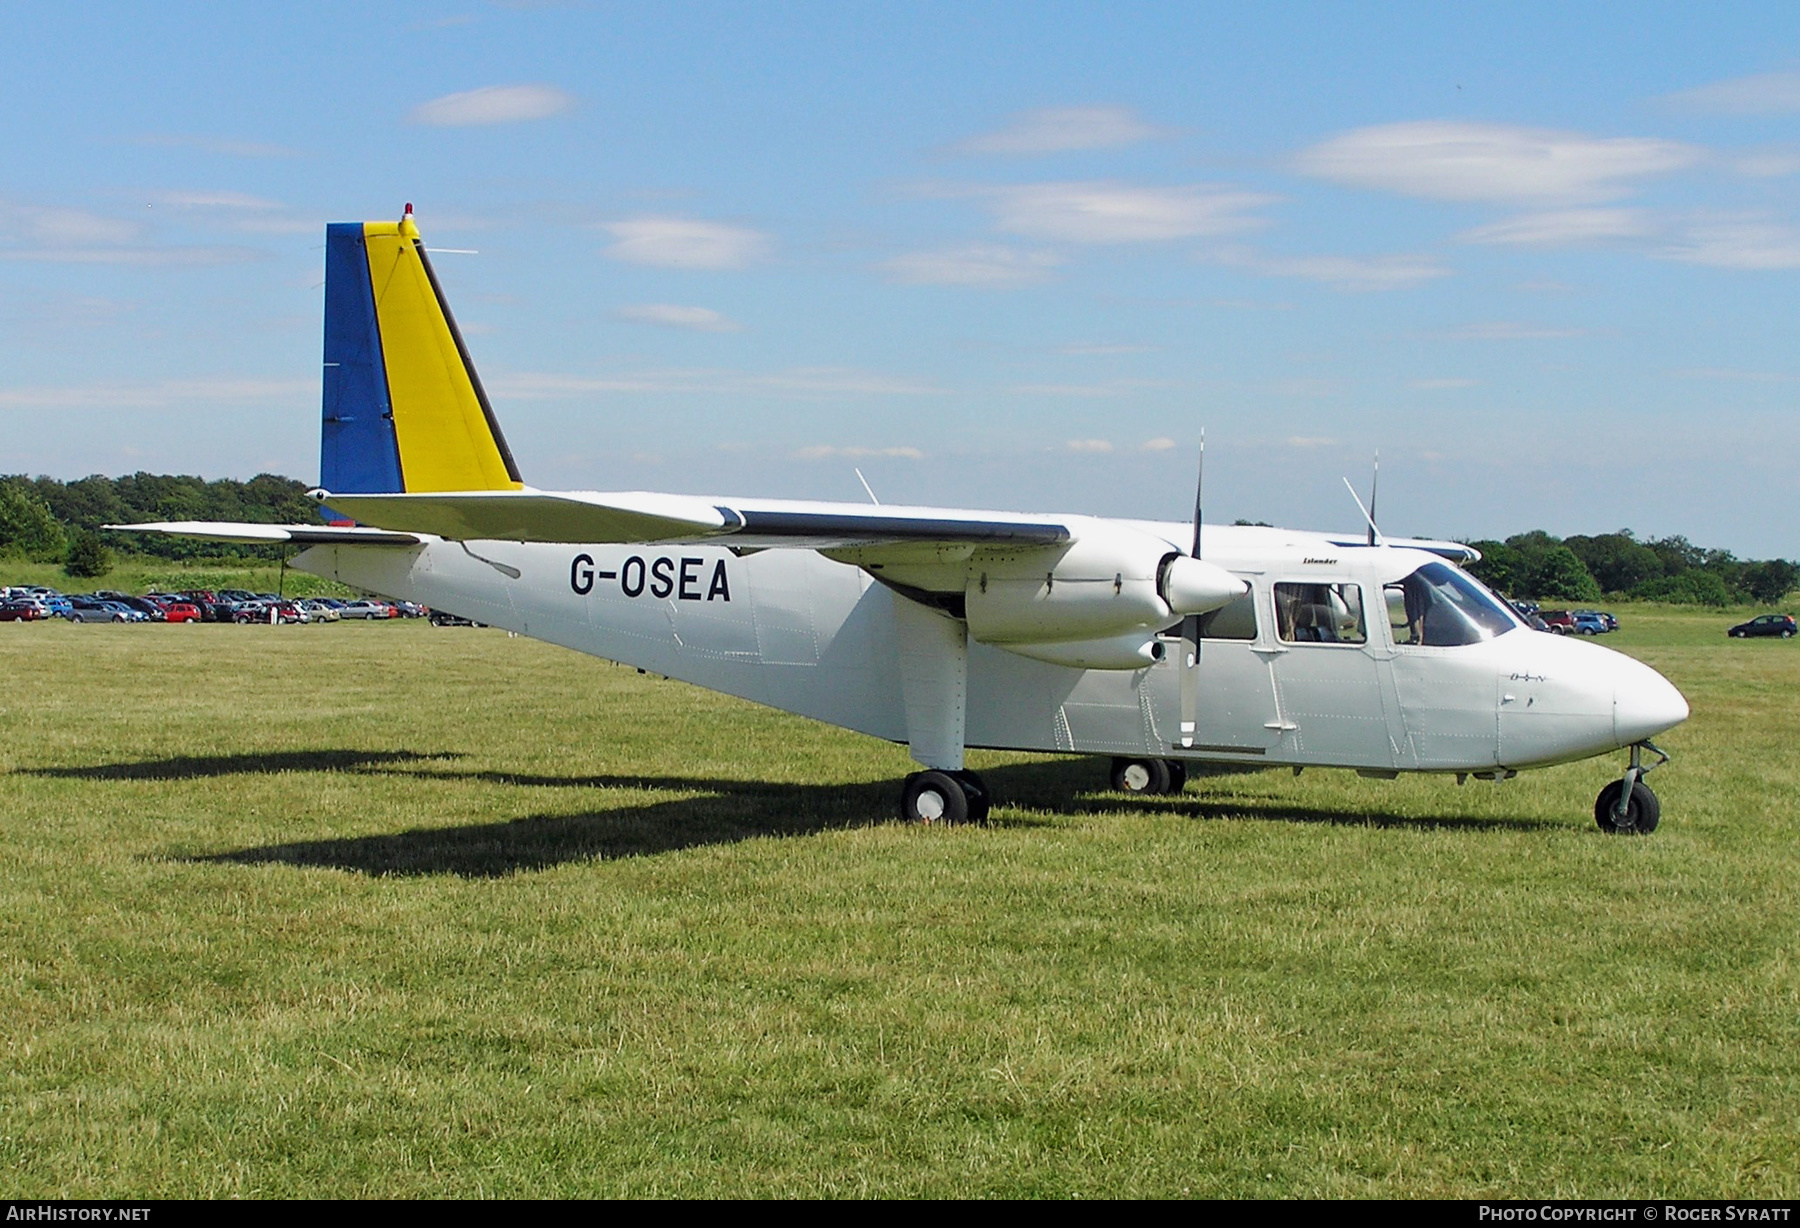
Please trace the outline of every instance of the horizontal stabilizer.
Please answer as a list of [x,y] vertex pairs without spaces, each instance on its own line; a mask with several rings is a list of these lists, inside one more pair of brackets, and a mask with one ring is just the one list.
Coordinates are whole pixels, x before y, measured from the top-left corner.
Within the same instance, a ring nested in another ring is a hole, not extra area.
[[422,540],[417,534],[364,527],[309,525],[282,525],[227,522],[179,521],[102,526],[108,530],[160,534],[226,542],[267,544],[396,546],[419,544]]
[[968,543],[1044,545],[1070,541],[1071,531],[1061,521],[1003,513],[825,503],[727,500],[642,492],[548,492],[524,490],[407,494],[343,494],[316,490],[311,497],[360,521],[382,527],[428,533],[454,540],[502,540],[578,544],[702,541],[727,537],[732,545],[750,548],[795,547],[833,549],[894,543]]

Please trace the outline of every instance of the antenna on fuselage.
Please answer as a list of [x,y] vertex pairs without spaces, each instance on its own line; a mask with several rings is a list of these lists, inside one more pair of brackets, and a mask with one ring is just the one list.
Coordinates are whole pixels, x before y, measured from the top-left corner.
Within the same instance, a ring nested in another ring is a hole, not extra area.
[[859,467],[853,467],[853,471],[874,505],[879,506],[879,501],[863,474],[861,472]]
[[1368,526],[1367,542],[1370,547],[1383,544],[1374,514],[1379,478],[1379,452],[1375,456],[1370,499],[1366,507],[1346,477],[1342,479],[1348,491],[1358,507]]

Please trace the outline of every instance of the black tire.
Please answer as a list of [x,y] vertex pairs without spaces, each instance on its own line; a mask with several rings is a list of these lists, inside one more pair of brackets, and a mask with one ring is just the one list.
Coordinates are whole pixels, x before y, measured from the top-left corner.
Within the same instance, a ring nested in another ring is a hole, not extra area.
[[1111,783],[1114,790],[1143,795],[1160,795],[1169,793],[1171,781],[1167,762],[1160,759],[1137,759],[1120,757],[1113,760],[1111,776]]
[[1787,639],[1794,637],[1794,632],[1790,629],[1785,629],[1778,633],[1780,638]]
[[1660,802],[1656,795],[1640,780],[1633,784],[1625,818],[1622,822],[1615,816],[1614,811],[1622,791],[1623,781],[1612,781],[1601,791],[1595,803],[1595,820],[1601,830],[1610,834],[1649,834],[1655,830],[1660,820]]
[[903,789],[901,812],[904,821],[926,825],[941,824],[959,824],[967,821],[969,814],[969,801],[962,785],[950,774],[933,770],[913,774],[907,777]]
[[1168,791],[1173,794],[1179,794],[1184,790],[1188,775],[1186,762],[1176,759],[1169,759],[1163,761],[1169,773],[1170,781]]
[[948,774],[963,788],[967,806],[967,821],[971,823],[982,824],[987,822],[991,807],[991,795],[985,783],[980,776],[973,772],[964,770]]
[[70,622],[78,624],[82,623],[85,621],[79,613],[70,615]]
[[1732,638],[1745,638],[1746,634],[1743,630],[1734,629],[1728,633]]

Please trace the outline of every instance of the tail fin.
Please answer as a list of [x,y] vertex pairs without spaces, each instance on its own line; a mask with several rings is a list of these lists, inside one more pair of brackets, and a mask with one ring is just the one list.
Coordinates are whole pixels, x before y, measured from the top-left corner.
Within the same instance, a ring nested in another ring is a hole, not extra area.
[[334,223],[327,226],[321,487],[333,492],[376,493],[511,490],[523,487],[519,473],[431,266],[409,207],[400,222]]

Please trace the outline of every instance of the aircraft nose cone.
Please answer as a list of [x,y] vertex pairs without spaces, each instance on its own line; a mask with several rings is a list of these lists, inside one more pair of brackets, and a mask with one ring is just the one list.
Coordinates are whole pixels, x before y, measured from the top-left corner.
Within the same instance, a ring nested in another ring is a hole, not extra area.
[[1667,679],[1653,669],[1635,661],[1628,661],[1615,681],[1614,702],[1614,726],[1618,743],[1623,746],[1653,737],[1685,721],[1689,715],[1689,707],[1684,697]]

